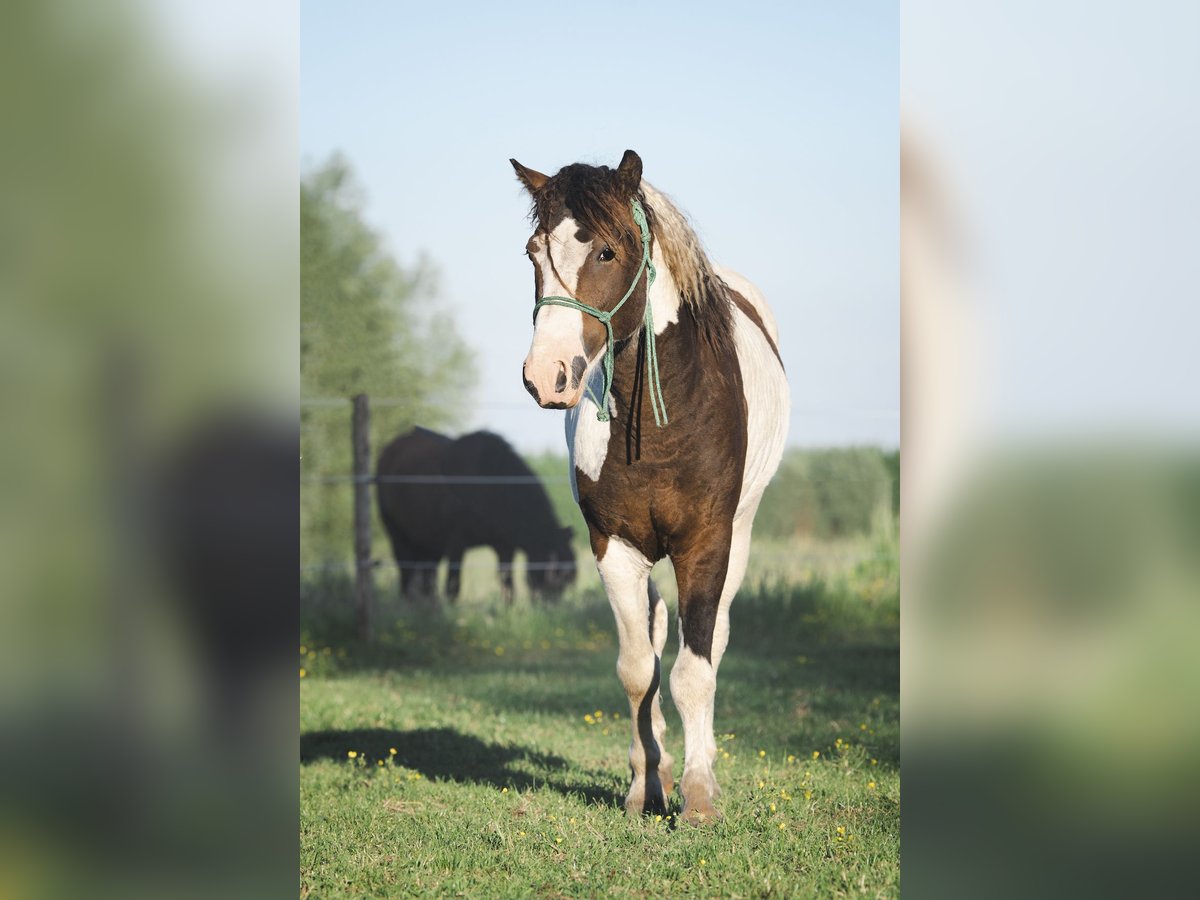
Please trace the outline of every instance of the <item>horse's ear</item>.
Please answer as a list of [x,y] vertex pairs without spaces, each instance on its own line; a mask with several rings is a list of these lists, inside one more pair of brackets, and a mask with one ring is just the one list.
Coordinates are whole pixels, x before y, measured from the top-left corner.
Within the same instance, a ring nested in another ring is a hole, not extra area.
[[639,189],[642,176],[642,160],[635,151],[627,148],[618,166],[617,173],[632,194]]
[[541,189],[549,179],[548,176],[535,170],[529,169],[521,164],[515,159],[509,159],[518,178],[530,193],[534,193]]

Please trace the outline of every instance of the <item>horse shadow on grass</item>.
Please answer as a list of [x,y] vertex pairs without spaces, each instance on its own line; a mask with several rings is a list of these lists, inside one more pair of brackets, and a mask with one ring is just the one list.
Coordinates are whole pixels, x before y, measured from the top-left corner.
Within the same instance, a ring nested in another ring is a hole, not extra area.
[[309,732],[301,735],[300,756],[302,765],[323,759],[347,763],[351,751],[373,769],[379,761],[389,761],[419,773],[428,780],[489,786],[519,791],[547,787],[565,795],[584,799],[587,803],[623,809],[624,797],[611,786],[612,777],[609,773],[578,770],[565,758],[524,747],[491,743],[449,728],[432,728],[403,731],[374,728]]

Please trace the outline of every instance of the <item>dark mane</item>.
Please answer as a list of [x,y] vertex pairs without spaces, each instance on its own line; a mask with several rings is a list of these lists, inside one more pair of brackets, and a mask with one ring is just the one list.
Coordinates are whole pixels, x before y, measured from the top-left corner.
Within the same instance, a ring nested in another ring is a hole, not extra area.
[[[663,194],[643,179],[635,195],[645,210],[654,243],[659,249],[680,296],[681,312],[691,317],[712,345],[724,351],[733,351],[732,302],[727,285],[716,273],[702,243],[682,212]],[[614,245],[638,240],[630,209],[631,195],[618,172],[608,167],[578,163],[564,167],[533,194],[530,221],[538,231],[549,232],[567,212],[583,227]]]
[[616,171],[606,166],[592,166],[584,164],[572,164],[563,168],[545,184],[542,189],[534,193],[530,218],[537,230],[549,232],[568,209],[578,223],[610,243],[619,244],[633,237],[633,224],[629,205],[631,199]]

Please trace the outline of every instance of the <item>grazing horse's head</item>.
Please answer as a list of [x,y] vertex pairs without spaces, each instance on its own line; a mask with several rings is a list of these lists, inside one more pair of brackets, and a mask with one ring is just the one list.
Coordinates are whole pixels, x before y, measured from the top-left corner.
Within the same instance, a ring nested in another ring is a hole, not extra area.
[[569,525],[556,529],[549,544],[543,552],[530,555],[530,562],[535,564],[528,567],[527,578],[531,591],[548,599],[557,600],[564,589],[568,587],[574,582],[576,575],[576,563],[572,540],[573,532]]
[[[631,200],[640,199],[642,164],[637,154],[628,149],[617,168],[571,164],[550,177],[510,160],[519,178],[532,197],[535,230],[525,249],[534,267],[535,303],[548,296],[567,297],[600,311],[611,311],[625,295],[639,271],[643,256],[642,238],[631,209]],[[564,306],[546,305],[536,309],[534,338],[522,369],[526,388],[542,408],[572,408],[578,403],[585,389],[584,371],[604,353],[607,338],[605,326],[591,315]],[[626,340],[637,332],[644,316],[647,287],[643,278],[611,320],[615,341]]]

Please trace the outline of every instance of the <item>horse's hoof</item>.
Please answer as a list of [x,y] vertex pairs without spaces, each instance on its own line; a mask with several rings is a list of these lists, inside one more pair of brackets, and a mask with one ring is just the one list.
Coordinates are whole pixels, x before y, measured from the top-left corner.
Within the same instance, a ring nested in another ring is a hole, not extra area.
[[723,818],[722,814],[709,802],[702,802],[693,804],[685,802],[684,808],[680,817],[681,821],[687,824],[698,826],[714,824]]
[[657,815],[666,817],[668,811],[664,793],[649,793],[644,796],[627,796],[625,803],[626,814],[631,818],[638,818]]

